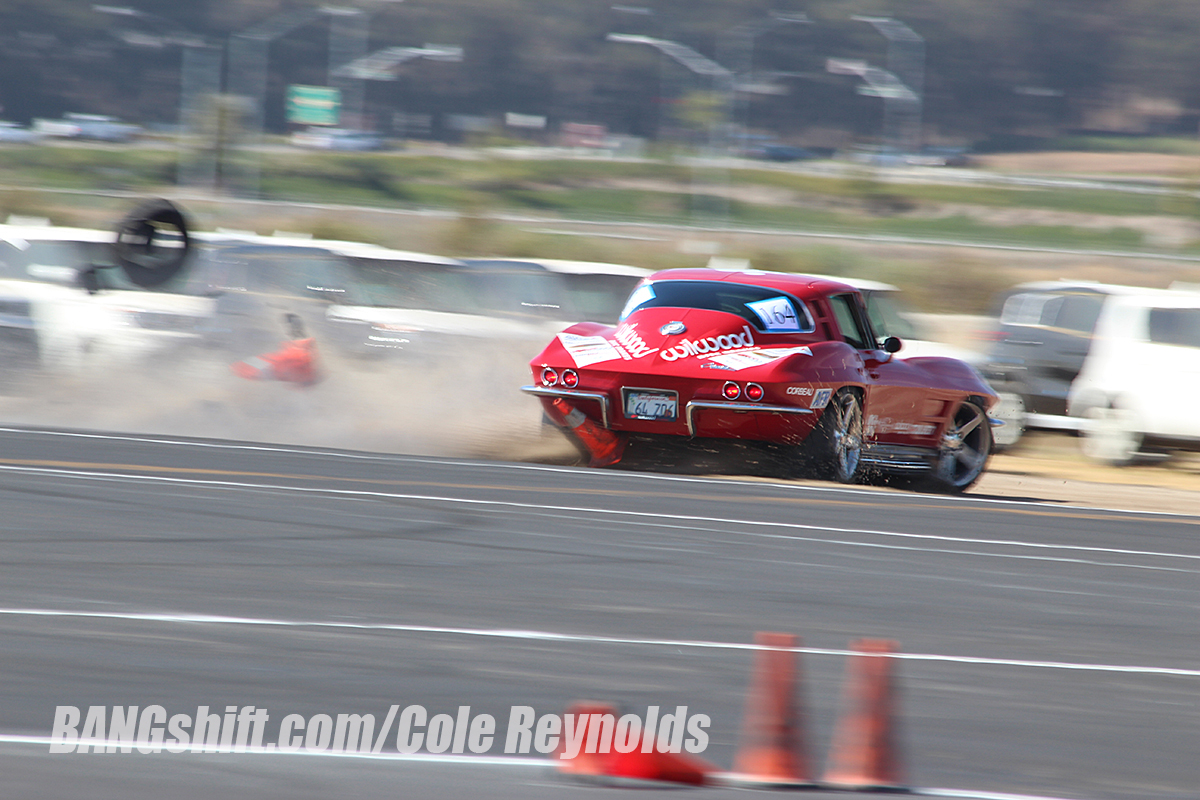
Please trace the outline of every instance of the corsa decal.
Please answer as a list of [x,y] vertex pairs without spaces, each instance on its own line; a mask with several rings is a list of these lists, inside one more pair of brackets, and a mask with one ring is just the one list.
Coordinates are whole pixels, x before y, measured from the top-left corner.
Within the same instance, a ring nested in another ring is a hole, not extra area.
[[744,325],[742,332],[694,340],[684,340],[674,347],[662,350],[660,355],[664,361],[673,361],[684,358],[729,350],[748,348],[755,346],[752,331],[748,325]]

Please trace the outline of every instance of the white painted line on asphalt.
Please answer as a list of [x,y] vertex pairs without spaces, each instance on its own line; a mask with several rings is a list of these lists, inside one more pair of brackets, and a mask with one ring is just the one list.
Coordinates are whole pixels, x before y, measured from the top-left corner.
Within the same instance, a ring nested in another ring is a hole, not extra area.
[[[807,655],[836,656],[863,655],[854,650],[804,647],[788,648],[765,648],[752,643],[636,638],[512,629],[485,629],[388,623],[365,623],[237,617],[215,615],[84,611],[28,608],[0,608],[0,616],[92,619],[175,624],[197,624],[387,632],[460,636],[533,641],[747,651],[767,649],[788,651]],[[895,652],[888,655],[899,660],[1078,671],[1154,675],[1195,678],[1200,676],[1200,670],[1136,665],[1097,664]]]
[[[321,750],[282,750],[273,745],[231,745],[227,747],[189,744],[185,745],[171,745],[181,752],[196,753],[242,755],[273,755],[348,758],[479,766],[532,767],[547,768],[557,766],[557,760],[536,758],[418,753],[411,754]],[[75,742],[77,746],[115,748],[109,752],[122,752],[115,749],[120,748],[164,749],[163,742],[115,740],[82,738]],[[0,744],[36,745],[48,747],[62,741],[46,736],[11,734],[0,734]]]
[[259,451],[306,455],[316,455],[340,458],[367,460],[402,460],[408,457],[376,454],[301,448],[292,446],[213,441],[199,441],[152,437],[121,434],[0,427],[0,433],[7,433],[92,439],[215,449]]
[[[511,509],[527,512],[584,513],[614,517],[629,517],[676,522],[680,521],[728,526],[762,527],[992,546],[1020,549],[1049,550],[1196,561],[1200,561],[1200,554],[1176,553],[1011,540],[989,539],[868,529],[845,528],[776,521],[739,519],[634,511],[596,507],[562,506],[521,502],[449,497],[438,495],[279,485],[133,474],[96,472],[52,468],[0,465],[0,472],[55,475],[75,479],[114,482],[159,483],[234,490],[318,494],[343,497],[430,502]],[[1102,567],[1190,573],[1196,570],[1168,566],[1106,562],[1080,558],[957,550],[930,550],[934,552],[981,557],[1082,564]],[[748,532],[730,529],[725,532],[734,535],[801,541],[848,546],[912,550],[912,546],[904,546],[797,536],[787,534]]]
[[[350,758],[457,766],[480,766],[554,769],[562,763],[557,759],[418,753],[413,754],[360,752],[356,751],[344,752],[328,750],[281,750],[273,746],[260,746],[242,745],[221,749],[212,746],[174,745],[180,752],[237,755],[254,755]],[[936,788],[912,788],[905,793],[920,796],[955,798],[967,800],[1071,800],[1071,798],[987,792],[968,790]],[[164,748],[163,742],[112,740],[88,738],[75,741],[76,746],[113,748],[112,752],[131,752],[120,748],[144,749],[148,752],[161,752]],[[0,744],[29,745],[48,748],[62,742],[51,737],[43,736],[0,733]],[[715,777],[719,782],[724,774],[718,773]],[[653,786],[650,781],[644,786]]]
[[198,441],[107,433],[0,427],[0,433],[70,437],[211,449],[240,450],[361,461],[374,461],[445,466],[466,466],[475,468],[572,474],[593,473],[611,479],[689,483],[710,485],[764,487],[804,492],[844,494],[877,498],[885,496],[908,500],[936,501],[950,505],[957,503],[1010,506],[1075,512],[1084,511],[1182,518],[1187,519],[1200,517],[1200,513],[1142,510],[1097,506],[1072,505],[967,495],[941,495],[886,493],[870,488],[832,485],[826,486],[802,485],[780,481],[748,481],[735,478],[718,478],[635,472],[599,471],[592,468],[510,462],[469,460],[331,450],[282,445],[213,441]]
[[922,796],[956,798],[964,798],[964,800],[1071,800],[1063,797],[986,792],[959,789],[937,788],[921,789],[911,789],[910,794]]

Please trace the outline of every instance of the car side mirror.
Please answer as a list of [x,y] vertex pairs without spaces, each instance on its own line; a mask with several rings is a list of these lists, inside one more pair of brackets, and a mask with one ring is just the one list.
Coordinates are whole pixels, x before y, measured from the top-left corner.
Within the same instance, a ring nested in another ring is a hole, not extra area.
[[890,336],[884,340],[882,347],[884,351],[890,354],[894,354],[900,351],[903,345],[902,341],[898,337]]
[[78,285],[85,290],[90,295],[96,295],[100,290],[100,282],[95,266],[93,265],[85,269],[78,272],[77,279]]

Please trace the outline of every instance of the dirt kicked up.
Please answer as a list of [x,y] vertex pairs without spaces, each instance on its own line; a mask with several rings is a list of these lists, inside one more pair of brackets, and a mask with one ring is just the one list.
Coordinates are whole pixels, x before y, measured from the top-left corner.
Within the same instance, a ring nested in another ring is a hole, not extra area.
[[[404,454],[566,464],[582,463],[575,448],[557,430],[544,424],[540,405],[517,388],[530,380],[523,355],[473,343],[434,363],[325,361],[321,381],[307,389],[280,382],[242,380],[219,358],[152,368],[36,378],[25,381],[0,399],[0,424],[237,440]],[[970,496],[1086,507],[1200,515],[1200,455],[1184,454],[1120,469],[1095,463],[1083,456],[1073,434],[1030,433],[1017,449],[996,455]],[[717,462],[724,476],[739,477],[736,465],[725,459]]]

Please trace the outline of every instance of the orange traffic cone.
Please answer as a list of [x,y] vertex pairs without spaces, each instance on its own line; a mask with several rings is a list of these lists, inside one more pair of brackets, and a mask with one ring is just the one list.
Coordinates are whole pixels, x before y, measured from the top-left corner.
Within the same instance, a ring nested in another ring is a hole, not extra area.
[[293,383],[303,386],[309,386],[317,382],[315,339],[309,338],[287,341],[278,351],[234,363],[231,367],[232,371],[241,377],[253,380],[276,380]]
[[855,643],[852,648],[859,654],[852,656],[848,666],[843,698],[843,712],[836,728],[828,764],[822,783],[833,788],[864,790],[900,790],[904,788],[895,718],[897,713],[892,676],[892,657],[897,645],[892,641],[863,639]]
[[[612,739],[618,714],[614,706],[592,702],[581,702],[572,704],[564,718],[563,733],[556,755],[559,759],[559,771],[573,778],[602,783],[619,783],[625,781],[650,781],[701,785],[708,782],[708,777],[717,770],[714,766],[700,759],[681,754],[661,751],[656,743],[649,743],[643,735],[630,753],[618,753]],[[568,725],[572,727],[582,743],[579,752],[572,758],[563,758]],[[599,752],[586,752],[590,747]],[[576,726],[584,726],[581,733]]]
[[589,452],[590,456],[589,466],[594,467],[608,466],[617,463],[622,457],[627,438],[597,424],[576,408],[557,396],[550,401],[548,411],[552,410],[551,417],[557,424],[570,430]]
[[[613,706],[594,702],[579,702],[571,705],[563,719],[564,730],[555,754],[559,761],[559,771],[573,777],[585,779],[598,779],[609,774],[611,756],[610,752],[586,752],[586,747],[581,746],[580,751],[572,758],[564,758],[566,732],[565,728],[571,724],[584,726],[583,742],[586,742],[592,726],[604,725],[603,716],[608,715],[614,719],[610,725],[615,725],[616,710]],[[587,721],[581,721],[584,716]]]
[[614,753],[610,759],[609,774],[614,777],[629,780],[639,780],[678,783],[692,785],[704,785],[710,783],[710,776],[716,772],[716,767],[700,759],[680,753],[662,752],[655,745],[648,754],[639,747],[628,753]]
[[799,682],[798,658],[793,649],[799,646],[799,638],[791,634],[759,632],[754,639],[762,649],[758,651],[747,701],[741,742],[734,760],[734,774],[728,777],[731,782],[771,786],[813,786],[807,752],[802,701],[796,699],[796,687]]

